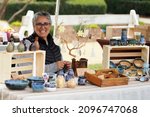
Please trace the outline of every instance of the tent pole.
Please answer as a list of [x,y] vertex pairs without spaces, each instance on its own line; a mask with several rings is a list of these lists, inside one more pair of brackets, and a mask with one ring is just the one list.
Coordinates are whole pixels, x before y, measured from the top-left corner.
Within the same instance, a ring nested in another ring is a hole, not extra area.
[[55,20],[54,29],[53,36],[56,40],[56,32],[57,34],[56,30],[57,32],[58,20],[59,10],[60,4],[60,0],[57,0],[56,2],[55,15]]

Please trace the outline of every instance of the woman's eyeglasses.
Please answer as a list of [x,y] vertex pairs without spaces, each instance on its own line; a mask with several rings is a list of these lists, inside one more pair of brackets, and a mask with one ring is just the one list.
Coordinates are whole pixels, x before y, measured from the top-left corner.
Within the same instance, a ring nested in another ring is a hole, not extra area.
[[36,23],[36,26],[41,26],[39,27],[45,26],[45,27],[50,25],[50,23],[46,22],[42,23]]

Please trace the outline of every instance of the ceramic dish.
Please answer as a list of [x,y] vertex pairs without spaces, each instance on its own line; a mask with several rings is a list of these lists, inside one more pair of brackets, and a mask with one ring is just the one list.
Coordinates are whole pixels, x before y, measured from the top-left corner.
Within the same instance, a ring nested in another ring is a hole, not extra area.
[[117,46],[118,44],[118,43],[117,39],[110,39],[109,45],[110,44],[112,46]]
[[44,82],[43,82],[35,81],[37,82],[32,82],[32,88],[34,92],[40,92],[44,91]]
[[125,69],[129,69],[131,66],[132,65],[131,62],[130,62],[126,60],[122,60],[119,62],[119,66],[121,66]]
[[35,76],[31,77],[27,79],[29,81],[29,85],[30,89],[32,86],[32,82],[37,82],[38,81],[39,82],[40,81],[44,83],[44,79],[41,77],[33,77]]
[[117,67],[115,63],[112,61],[110,61],[110,65],[109,68],[116,68]]
[[129,39],[128,41],[128,45],[136,45],[137,44],[137,40],[135,39]]
[[135,68],[139,69],[143,68],[144,62],[144,60],[140,58],[137,58],[133,60],[133,64]]
[[25,80],[5,80],[5,84],[8,89],[15,90],[24,90],[28,85],[29,81]]

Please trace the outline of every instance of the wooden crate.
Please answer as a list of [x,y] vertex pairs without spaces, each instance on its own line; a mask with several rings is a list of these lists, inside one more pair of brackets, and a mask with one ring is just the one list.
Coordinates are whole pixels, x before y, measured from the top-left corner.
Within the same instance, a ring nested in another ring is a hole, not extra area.
[[110,65],[110,61],[114,62],[115,64],[119,63],[120,60],[127,60],[131,62],[132,64],[132,61],[136,58],[141,58],[147,63],[149,63],[149,46],[143,45],[145,46],[116,46],[104,45],[103,50],[103,57],[102,64],[103,68],[108,69]]
[[0,52],[0,64],[1,62],[0,69],[0,83],[4,83],[4,81],[11,78],[11,74],[14,73],[16,73],[21,72],[24,77],[26,78],[34,75],[38,76],[42,76],[42,73],[44,73],[45,61],[45,51],[44,51],[38,50],[40,51],[34,51],[18,52],[14,52],[10,53],[6,52]]
[[[105,79],[98,78],[99,74],[98,72],[101,72],[102,71],[102,72],[106,70],[107,72],[112,71],[114,70],[109,69],[105,70],[107,69],[103,70],[99,71],[94,74],[93,74],[86,72],[85,71],[85,76],[88,81],[93,84],[101,87],[113,86],[126,85],[128,84],[128,79],[129,81],[128,77],[127,77],[124,75],[120,75],[119,77],[115,78],[116,77],[108,78],[103,78]],[[114,71],[115,73],[115,70]]]
[[136,26],[134,30],[134,32],[141,32],[144,36],[146,41],[150,41],[150,25],[138,25],[140,26]]
[[117,26],[107,26],[106,29],[106,39],[119,38],[121,38],[121,35],[122,29],[127,29],[127,34],[128,38],[134,38],[134,27],[130,26],[132,27],[128,26],[123,26],[117,25],[119,26],[115,25]]

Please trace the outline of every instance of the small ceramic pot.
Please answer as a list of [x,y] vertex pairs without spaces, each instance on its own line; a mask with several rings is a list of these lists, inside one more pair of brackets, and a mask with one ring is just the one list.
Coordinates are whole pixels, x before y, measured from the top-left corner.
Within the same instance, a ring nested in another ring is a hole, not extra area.
[[86,84],[86,80],[84,76],[79,76],[78,81],[78,85],[85,85]]
[[112,61],[110,61],[110,65],[109,68],[116,68],[117,67],[115,63]]
[[44,87],[45,85],[45,90],[50,92],[51,91],[56,91],[56,84],[53,84],[48,82],[46,83],[45,83]]
[[114,46],[118,45],[118,41],[115,39],[110,39],[110,43],[108,43],[112,46]]
[[129,39],[128,41],[128,45],[136,45],[137,44],[137,40],[135,39]]
[[116,67],[118,68],[117,69],[119,73],[119,74],[123,74],[124,72],[124,67],[120,65]]
[[44,91],[44,83],[39,81],[35,81],[37,82],[32,82],[32,88],[34,92],[39,92]]

